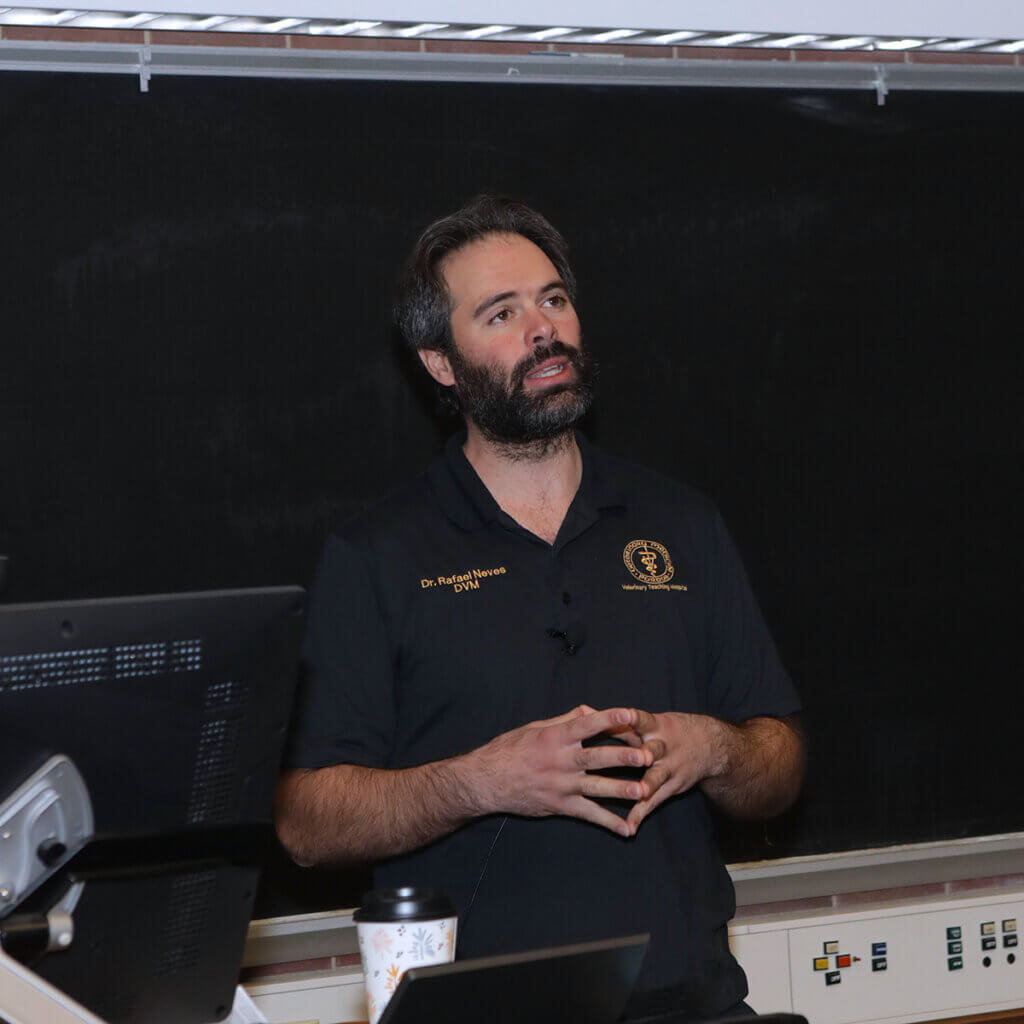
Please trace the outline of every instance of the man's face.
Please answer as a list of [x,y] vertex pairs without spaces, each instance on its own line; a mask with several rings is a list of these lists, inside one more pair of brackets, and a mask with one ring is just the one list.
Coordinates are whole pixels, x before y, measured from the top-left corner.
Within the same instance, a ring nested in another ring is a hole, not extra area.
[[535,244],[518,235],[491,235],[454,252],[441,267],[451,299],[451,327],[455,350],[448,355],[448,363],[463,411],[488,439],[513,445],[542,441],[561,435],[585,414],[593,398],[594,366],[582,351],[579,322],[564,285],[547,256]]

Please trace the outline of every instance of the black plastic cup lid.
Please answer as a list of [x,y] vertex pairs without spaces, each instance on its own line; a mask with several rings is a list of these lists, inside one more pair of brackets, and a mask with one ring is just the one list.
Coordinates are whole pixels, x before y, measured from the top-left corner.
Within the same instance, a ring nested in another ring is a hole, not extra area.
[[454,906],[445,892],[438,887],[401,887],[376,889],[364,895],[361,905],[352,917],[357,922],[379,922],[431,920],[455,916]]

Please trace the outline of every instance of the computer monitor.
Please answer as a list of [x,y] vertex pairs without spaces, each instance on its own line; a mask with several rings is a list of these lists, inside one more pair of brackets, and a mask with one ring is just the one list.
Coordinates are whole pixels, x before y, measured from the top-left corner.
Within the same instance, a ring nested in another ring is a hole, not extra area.
[[[109,1022],[200,1024],[223,1017],[230,1009],[271,813],[272,799],[291,706],[302,626],[303,592],[298,588],[261,589],[0,607],[0,797],[58,755],[66,755],[82,777],[91,807],[93,837],[76,848],[46,847],[51,863],[29,893],[18,893],[0,913],[44,914],[71,882],[81,884],[74,910],[74,938],[68,949],[43,956],[30,965],[42,976]],[[43,857],[34,843],[61,823],[45,825],[46,810],[21,826],[34,830],[29,851]]]
[[641,967],[649,940],[647,933],[610,939],[407,969],[382,1014],[378,1024],[421,1024],[437,1020],[450,1024],[524,1024],[614,1024],[620,1018]]

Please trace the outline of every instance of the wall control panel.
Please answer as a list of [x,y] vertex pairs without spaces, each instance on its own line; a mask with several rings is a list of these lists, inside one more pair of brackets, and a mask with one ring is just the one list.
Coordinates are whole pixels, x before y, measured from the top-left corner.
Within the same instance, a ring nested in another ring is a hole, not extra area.
[[[745,934],[737,927],[732,937],[734,951],[751,979],[750,1003],[760,1012],[791,1009],[817,1024],[859,1024],[874,1021],[919,1020],[1024,1006],[1024,963],[1019,962],[1019,923],[1024,920],[1024,898],[1018,893],[976,901],[952,899],[879,909],[840,912],[750,926]],[[789,1004],[777,973],[783,961],[788,968]],[[758,965],[757,960],[771,962],[771,978]],[[782,947],[767,956],[770,944]]]

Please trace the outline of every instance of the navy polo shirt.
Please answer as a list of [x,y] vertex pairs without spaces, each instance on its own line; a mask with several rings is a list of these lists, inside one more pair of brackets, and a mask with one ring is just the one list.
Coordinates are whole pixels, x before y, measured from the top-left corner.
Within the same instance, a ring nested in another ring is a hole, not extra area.
[[[534,536],[501,510],[462,453],[463,436],[456,435],[427,473],[350,523],[329,539],[313,590],[305,652],[306,668],[288,760],[296,768],[346,763],[400,769],[466,752],[509,730],[586,703],[596,708],[623,706],[702,713],[737,722],[759,715],[783,716],[800,708],[757,607],[739,559],[713,504],[690,488],[602,452],[579,436],[583,465],[582,481],[553,546]],[[474,956],[650,931],[652,941],[637,987],[671,992],[673,1004],[702,1016],[731,1007],[746,994],[745,979],[726,947],[726,925],[734,911],[733,888],[715,845],[704,795],[695,790],[666,801],[628,841],[592,824],[568,818],[484,817],[427,846],[377,865],[377,884],[437,884],[451,893],[460,912],[459,957]]]

